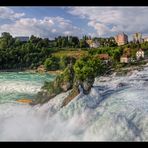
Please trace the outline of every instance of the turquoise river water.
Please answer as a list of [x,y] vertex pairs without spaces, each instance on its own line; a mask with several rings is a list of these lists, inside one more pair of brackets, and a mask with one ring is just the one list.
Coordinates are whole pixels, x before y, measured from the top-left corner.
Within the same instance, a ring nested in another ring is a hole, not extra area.
[[32,99],[41,88],[43,85],[45,81],[49,81],[53,80],[54,76],[53,75],[45,74],[34,73],[22,72],[1,72],[0,75],[0,103],[12,102],[18,99],[25,98],[27,98]]

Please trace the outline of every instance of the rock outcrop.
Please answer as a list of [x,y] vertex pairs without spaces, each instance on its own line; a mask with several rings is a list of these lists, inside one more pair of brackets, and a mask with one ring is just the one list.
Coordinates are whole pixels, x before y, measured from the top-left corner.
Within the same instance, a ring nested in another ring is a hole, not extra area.
[[90,77],[91,78],[87,78],[84,82],[83,81],[81,85],[83,89],[83,93],[86,94],[88,94],[90,91],[92,87],[94,82],[94,78]]
[[62,74],[58,75],[54,81],[52,82],[45,82],[44,86],[43,86],[41,91],[39,92],[34,100],[31,104],[34,105],[40,103],[38,104],[42,104],[48,101],[57,95],[63,92],[65,92],[71,89],[72,89],[73,85],[74,75],[74,73],[72,65],[69,65],[64,71]]
[[62,104],[62,107],[66,105],[80,93],[79,86],[81,86],[81,92],[84,94],[88,94],[90,91],[93,85],[94,81],[94,77],[92,76],[89,77],[82,81],[83,80],[79,80],[75,77],[74,68],[73,70],[73,65],[69,64],[67,68],[66,68],[62,74],[58,75],[54,81],[52,82],[46,82],[43,87],[41,92],[38,93],[37,98],[30,104],[38,104],[38,103],[42,104],[48,101],[57,95],[63,92],[68,92],[66,91],[71,90],[70,94],[65,98]]

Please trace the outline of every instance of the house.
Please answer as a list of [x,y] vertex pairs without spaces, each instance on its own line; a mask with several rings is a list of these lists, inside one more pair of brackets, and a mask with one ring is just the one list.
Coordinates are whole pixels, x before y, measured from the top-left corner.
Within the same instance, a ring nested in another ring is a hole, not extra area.
[[148,42],[148,37],[145,37],[144,40],[144,42]]
[[139,59],[144,58],[144,51],[141,49],[140,49],[136,52],[136,56],[137,60],[141,60]]
[[109,55],[107,54],[98,54],[97,57],[102,60],[108,60],[109,59]]
[[98,41],[88,40],[86,40],[87,44],[89,44],[89,47],[92,48],[98,48],[100,45]]
[[128,43],[128,37],[124,32],[122,33],[121,33],[117,35],[114,37],[116,42],[117,42],[118,46],[123,45],[127,43]]
[[133,42],[136,43],[142,43],[143,42],[142,35],[139,31],[138,33],[133,34]]
[[107,54],[97,54],[96,57],[100,59],[101,60],[102,60],[106,63],[108,63],[110,59],[109,55]]
[[129,56],[127,55],[122,55],[120,58],[120,62],[123,63],[129,63],[131,60]]
[[27,42],[29,39],[29,37],[25,36],[16,36],[18,37],[14,37],[22,42]]
[[89,46],[92,48],[98,48],[100,46],[99,42],[95,41]]
[[89,45],[93,43],[93,40],[89,39],[85,41],[88,43],[86,44],[90,44]]

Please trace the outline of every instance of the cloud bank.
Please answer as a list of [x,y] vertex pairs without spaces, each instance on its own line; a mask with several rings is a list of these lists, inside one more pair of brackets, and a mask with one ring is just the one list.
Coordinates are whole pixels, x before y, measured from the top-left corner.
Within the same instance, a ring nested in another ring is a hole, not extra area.
[[2,19],[6,18],[11,20],[11,23],[7,23],[0,25],[0,33],[4,32],[8,32],[14,36],[29,36],[33,35],[38,36],[44,38],[48,38],[53,39],[53,38],[61,35],[62,36],[69,35],[82,37],[82,30],[76,26],[74,26],[70,20],[64,18],[59,16],[53,17],[45,17],[41,19],[37,19],[36,17],[32,18],[22,17],[26,15],[23,13],[15,13],[12,9],[3,7],[3,9],[1,6],[0,11],[0,19]]
[[148,7],[70,7],[69,9],[68,7],[68,12],[73,15],[80,17],[80,18],[88,20],[88,24],[87,25],[94,28],[96,32],[95,33],[96,36],[103,36],[120,32],[126,32],[127,34],[131,34],[138,31],[138,32],[147,33],[148,31],[148,21],[147,17],[148,11]]
[[[35,35],[44,38],[48,38],[52,39],[58,36],[70,35],[75,36],[82,37],[83,34],[99,37],[109,37],[114,35],[120,32],[124,32],[131,38],[133,33],[137,32],[141,32],[145,37],[148,33],[148,21],[147,17],[148,11],[148,7],[64,7],[60,7],[56,9],[62,9],[64,13],[66,12],[69,16],[66,18],[61,13],[61,16],[49,16],[43,14],[40,20],[37,16],[31,17],[26,17],[25,13],[14,12],[16,10],[8,7],[0,7],[0,19],[1,23],[0,28],[0,33],[5,32],[3,31],[9,32],[14,36],[28,36]],[[8,22],[3,23],[4,19],[9,20],[9,24]],[[81,21],[84,21],[84,28]],[[71,16],[76,18],[72,20]],[[76,25],[80,26],[82,27],[77,27]]]
[[5,7],[0,7],[0,19],[7,19],[14,20],[22,17],[25,16],[25,13],[18,13],[14,12],[11,8]]

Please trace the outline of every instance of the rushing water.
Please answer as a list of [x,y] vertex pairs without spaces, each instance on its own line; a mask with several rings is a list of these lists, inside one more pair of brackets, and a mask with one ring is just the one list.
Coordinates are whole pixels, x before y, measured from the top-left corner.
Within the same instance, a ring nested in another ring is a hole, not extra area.
[[[51,100],[47,103],[41,106],[37,105],[33,107],[24,104],[12,102],[2,103],[0,105],[0,140],[4,141],[7,140],[12,140],[33,141],[37,140],[46,141],[53,141],[61,140],[65,141],[69,140],[80,141],[90,140],[95,141],[148,141],[148,68],[146,68],[142,71],[133,71],[133,74],[129,76],[119,77],[113,75],[108,77],[104,77],[96,78],[94,85],[89,95],[83,95],[82,93],[74,99],[66,106],[62,108],[60,107],[62,102],[69,92],[60,94]],[[29,78],[21,78],[20,77],[19,74],[14,74],[14,78],[13,76],[1,75],[1,87],[0,93],[7,93],[12,92],[8,95],[3,95],[9,100],[16,98],[17,94],[15,97],[11,97],[15,93],[24,93],[33,94],[40,90],[42,78],[34,75],[28,75]],[[16,77],[21,79],[19,81]],[[21,80],[21,84],[19,83]]]
[[25,98],[27,98],[32,99],[36,93],[40,90],[41,87],[44,83],[44,81],[50,81],[55,77],[47,74],[37,74],[25,72],[1,72],[0,75],[0,103],[12,102],[18,99]]

